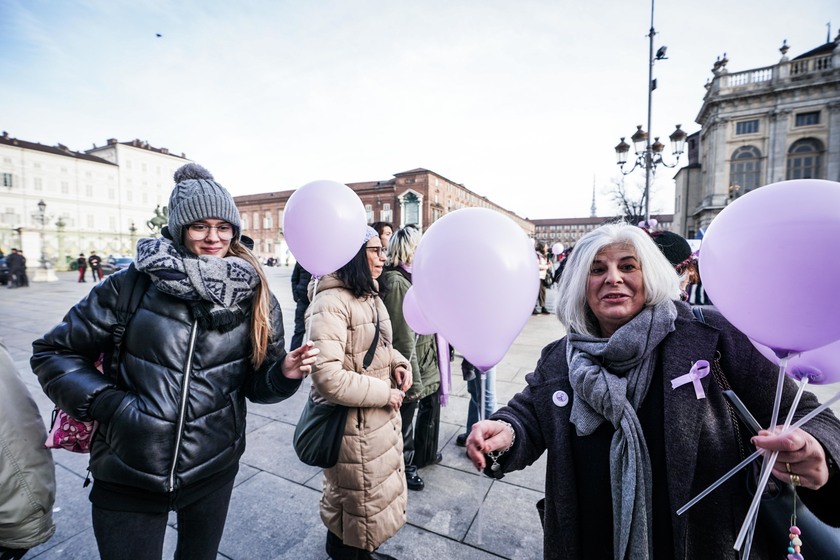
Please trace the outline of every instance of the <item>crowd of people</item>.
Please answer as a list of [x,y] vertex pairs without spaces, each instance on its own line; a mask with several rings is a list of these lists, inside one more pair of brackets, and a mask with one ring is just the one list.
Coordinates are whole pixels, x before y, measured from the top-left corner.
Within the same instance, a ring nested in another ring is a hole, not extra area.
[[[333,559],[390,559],[378,549],[405,525],[409,492],[426,488],[421,469],[440,462],[441,360],[451,360],[452,348],[439,348],[434,335],[414,333],[403,313],[403,301],[412,284],[412,263],[423,233],[414,225],[397,228],[383,221],[369,226],[356,255],[336,272],[317,278],[296,264],[290,286],[296,306],[293,335],[286,350],[282,314],[229,193],[201,165],[189,164],[176,171],[163,237],[139,240],[135,265],[100,282],[52,329],[33,343],[32,368],[48,397],[75,419],[98,422],[90,456],[92,526],[101,559],[161,559],[169,512],[176,511],[178,530],[176,558],[216,559],[245,437],[246,402],[275,403],[292,396],[309,375],[312,400],[349,407],[337,464],[324,469],[320,515],[325,528],[324,550]],[[674,509],[739,461],[739,450],[751,445],[780,455],[773,475],[801,485],[801,500],[830,523],[840,525],[836,504],[840,493],[835,457],[840,457],[840,422],[828,410],[804,427],[783,435],[764,430],[752,439],[738,440],[723,388],[735,389],[764,426],[769,424],[775,368],[710,305],[699,322],[690,305],[701,303],[696,256],[682,237],[619,223],[600,226],[559,255],[549,255],[546,244],[535,244],[535,266],[541,285],[534,313],[548,314],[548,289],[567,335],[543,349],[524,389],[498,409],[495,368],[480,370],[463,358],[461,367],[470,397],[464,428],[455,438],[477,469],[494,478],[528,467],[547,451],[545,498],[540,507],[545,558],[734,558],[735,532],[752,498],[746,485],[731,479],[716,499],[699,503],[689,516],[676,517]],[[26,485],[32,511],[0,523],[0,559],[17,559],[55,531],[50,513],[55,491],[52,458],[41,447],[10,450],[32,481]],[[43,442],[43,425],[16,384],[0,347],[4,394],[14,401],[21,426]],[[674,389],[670,381],[688,372],[699,358],[709,359],[721,373],[700,400],[689,387]],[[119,322],[118,294],[133,290],[141,274],[149,282],[119,341],[110,327]],[[79,283],[88,269],[101,281],[101,258],[79,254]],[[775,558],[759,528],[752,558]],[[807,392],[796,411],[800,417],[819,405]],[[781,399],[783,413],[791,405],[796,388],[788,381]],[[3,469],[3,493],[20,493],[8,483],[22,478]],[[111,367],[96,369],[102,353]]]

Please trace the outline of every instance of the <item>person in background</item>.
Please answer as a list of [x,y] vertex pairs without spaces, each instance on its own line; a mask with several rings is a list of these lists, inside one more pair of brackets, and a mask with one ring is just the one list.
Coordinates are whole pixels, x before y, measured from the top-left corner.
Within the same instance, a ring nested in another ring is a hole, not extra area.
[[550,314],[545,306],[546,302],[546,287],[544,281],[547,273],[549,273],[550,265],[547,254],[548,248],[546,244],[540,241],[536,245],[535,249],[539,272],[539,288],[538,299],[533,314]]
[[[470,363],[467,359],[463,357],[461,366],[463,378],[466,382],[470,398],[465,432],[459,434],[456,438],[456,446],[466,447],[466,442],[474,424],[480,420],[494,413],[496,409],[496,385],[495,381],[496,371],[495,367],[488,369],[483,378],[479,369]],[[482,401],[482,392],[484,399],[484,407],[483,416],[480,408]]]
[[[400,410],[406,391],[412,383],[412,371],[408,361],[392,344],[392,328],[388,312],[380,297],[379,279],[386,261],[384,248],[376,231],[368,226],[365,239],[356,255],[337,271],[311,284],[311,303],[307,311],[307,321],[312,341],[319,352],[312,373],[312,396],[317,402],[326,401],[352,408],[348,412],[337,465],[323,470],[324,480],[320,511],[321,519],[327,528],[326,551],[331,559],[394,559],[376,550],[405,524],[407,491],[403,460]],[[375,350],[368,368],[363,368],[364,357],[373,346]]]
[[308,295],[308,286],[311,279],[311,274],[300,265],[300,263],[296,262],[293,269],[291,277],[291,284],[293,299],[296,304],[294,323],[294,331],[290,346],[290,350],[294,350],[302,345],[305,334],[305,313],[310,301]]
[[383,274],[383,283],[388,287],[383,299],[391,319],[394,348],[409,358],[412,374],[412,384],[406,392],[406,396],[400,411],[402,420],[403,450],[406,478],[408,489],[418,491],[423,489],[425,485],[417,470],[427,465],[439,463],[442,457],[438,451],[438,442],[440,422],[440,407],[438,391],[440,386],[440,373],[437,361],[437,351],[434,335],[417,335],[404,319],[403,304],[406,293],[412,286],[412,264],[414,253],[422,235],[416,226],[410,225],[396,231],[391,237],[388,248],[388,263]]
[[88,258],[88,262],[91,269],[92,276],[94,283],[102,279],[101,262],[101,257],[98,256],[95,251],[91,251],[91,254]]
[[86,282],[85,275],[87,268],[87,261],[84,253],[80,253],[76,261],[77,263],[79,274],[78,281],[79,283]]
[[40,413],[34,400],[23,382],[5,345],[0,341],[0,439],[0,524],[0,560],[17,560],[23,557],[28,550],[50,539],[55,531],[52,514],[56,491],[55,472],[51,451],[44,446],[47,435]]
[[12,248],[11,253],[6,258],[6,264],[9,270],[10,278],[8,284],[8,288],[24,287],[29,284],[25,280],[26,259],[17,248]]
[[681,236],[675,233],[663,230],[648,232],[651,236],[655,243],[674,268],[680,279],[681,299],[685,302],[688,298],[686,288],[691,279],[690,272],[694,266],[694,257],[690,246],[686,240]]
[[394,228],[392,224],[388,222],[381,221],[379,222],[374,222],[371,226],[377,233],[379,236],[383,247],[387,249],[389,244],[389,241],[394,231]]
[[[246,245],[250,240],[241,236],[239,212],[229,192],[204,168],[191,162],[175,171],[175,185],[169,200],[169,221],[160,238],[142,238],[137,243],[136,271],[127,269],[110,275],[69,311],[61,322],[33,344],[32,368],[48,397],[74,418],[100,422],[91,445],[89,469],[94,479],[91,493],[93,530],[102,560],[157,560],[161,558],[170,510],[177,512],[178,537],[175,558],[216,560],[240,458],[245,449],[246,399],[259,403],[276,403],[294,394],[319,352],[309,342],[288,354],[285,349],[282,313],[257,258]],[[113,328],[121,289],[133,289],[132,274],[148,274],[150,285],[125,328],[115,372],[96,370],[99,353],[114,352]]]
[[[609,224],[587,233],[579,240],[561,278],[557,315],[569,334],[544,348],[534,373],[527,375],[527,387],[489,419],[476,424],[467,441],[468,454],[476,467],[493,477],[531,465],[547,450],[544,546],[545,558],[571,560],[658,558],[736,558],[733,544],[753,497],[742,477],[731,478],[682,517],[675,511],[741,461],[740,446],[780,452],[772,475],[803,487],[799,496],[811,510],[833,526],[840,524],[840,480],[834,460],[840,456],[840,421],[828,410],[786,436],[764,430],[751,439],[738,440],[723,390],[728,383],[764,427],[770,424],[778,369],[758,352],[748,339],[712,308],[704,311],[705,321],[696,320],[689,306],[680,300],[680,282],[675,270],[645,231],[629,224]],[[700,398],[691,383],[673,387],[671,381],[688,373],[701,358],[721,373],[704,378],[704,394]],[[758,525],[750,559],[768,560],[785,554],[768,545],[762,526]],[[783,390],[780,418],[785,418],[796,393],[795,383],[788,377]],[[800,418],[818,406],[816,397],[805,392],[794,416]]]

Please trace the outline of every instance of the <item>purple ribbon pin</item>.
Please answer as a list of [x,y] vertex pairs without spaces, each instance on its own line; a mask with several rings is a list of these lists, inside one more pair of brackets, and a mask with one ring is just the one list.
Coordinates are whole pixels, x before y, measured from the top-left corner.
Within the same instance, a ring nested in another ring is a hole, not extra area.
[[693,364],[689,373],[681,376],[671,381],[672,389],[675,389],[690,382],[693,383],[694,388],[697,399],[702,399],[706,397],[701,383],[701,379],[707,376],[710,371],[710,366],[708,361],[704,360],[699,360]]

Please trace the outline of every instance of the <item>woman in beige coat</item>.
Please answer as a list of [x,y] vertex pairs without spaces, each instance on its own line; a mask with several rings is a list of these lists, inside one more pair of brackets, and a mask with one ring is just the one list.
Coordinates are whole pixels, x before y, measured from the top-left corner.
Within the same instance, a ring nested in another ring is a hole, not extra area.
[[[365,242],[355,257],[338,271],[320,279],[307,313],[311,340],[320,351],[312,375],[312,387],[316,400],[323,399],[350,407],[337,465],[324,470],[324,491],[321,501],[321,518],[328,529],[326,551],[334,560],[389,559],[394,557],[376,552],[377,548],[400,529],[406,521],[406,488],[402,450],[401,420],[399,409],[412,378],[409,362],[392,345],[392,329],[387,311],[378,294],[379,286],[376,280],[382,272],[386,257],[380,239],[373,228],[368,228]],[[362,366],[365,355],[375,343],[375,353],[368,369]]]

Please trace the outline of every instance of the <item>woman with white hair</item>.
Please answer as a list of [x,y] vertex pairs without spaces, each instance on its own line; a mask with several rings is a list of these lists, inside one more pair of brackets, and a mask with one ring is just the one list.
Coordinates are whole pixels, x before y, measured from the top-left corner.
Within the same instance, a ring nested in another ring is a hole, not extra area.
[[[737,464],[750,445],[780,453],[772,475],[800,486],[799,497],[819,516],[837,526],[840,486],[832,457],[840,457],[840,423],[830,411],[823,412],[802,428],[780,437],[765,430],[751,440],[738,436],[722,390],[730,385],[765,427],[770,421],[775,391],[776,369],[747,339],[714,310],[705,309],[705,321],[696,320],[690,307],[681,301],[678,274],[644,230],[625,224],[608,224],[588,233],[577,243],[560,281],[557,315],[569,334],[544,348],[535,372],[527,376],[527,387],[489,419],[475,424],[466,445],[474,465],[492,477],[527,467],[547,451],[544,558],[571,559],[738,558],[733,546],[752,499],[743,478],[734,476],[681,517],[675,511]],[[699,360],[708,360],[712,374],[702,378],[702,393],[689,384],[671,383],[689,372]],[[777,558],[785,552],[771,548],[760,524],[753,540],[753,559]],[[815,396],[805,393],[795,415],[799,418],[818,406]],[[796,391],[793,381],[787,380],[782,399],[782,415],[787,413]]]

